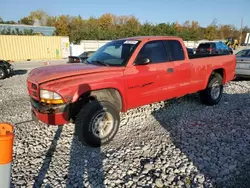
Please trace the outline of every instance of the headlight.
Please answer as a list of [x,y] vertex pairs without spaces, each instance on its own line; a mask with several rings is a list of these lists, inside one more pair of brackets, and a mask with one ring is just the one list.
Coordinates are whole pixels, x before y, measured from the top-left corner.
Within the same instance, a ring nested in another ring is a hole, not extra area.
[[58,93],[46,90],[40,90],[40,94],[41,102],[42,102],[50,104],[61,104],[65,102],[63,101],[61,96]]

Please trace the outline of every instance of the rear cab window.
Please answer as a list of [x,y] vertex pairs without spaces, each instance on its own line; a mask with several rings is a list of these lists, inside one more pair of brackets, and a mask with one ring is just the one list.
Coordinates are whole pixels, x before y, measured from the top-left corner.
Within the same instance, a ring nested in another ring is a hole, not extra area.
[[149,58],[150,60],[150,64],[155,63],[160,63],[167,62],[169,58],[168,58],[165,47],[162,41],[161,40],[157,40],[155,41],[151,41],[146,43],[141,49],[137,56],[137,58]]
[[184,51],[182,46],[180,42],[177,40],[164,40],[163,42],[166,48],[167,52],[169,55],[171,61],[181,61],[185,59]]

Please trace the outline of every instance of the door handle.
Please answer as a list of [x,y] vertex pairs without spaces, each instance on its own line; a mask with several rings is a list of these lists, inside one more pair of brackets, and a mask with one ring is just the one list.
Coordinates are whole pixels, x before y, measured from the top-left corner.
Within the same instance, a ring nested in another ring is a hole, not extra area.
[[168,67],[167,72],[171,73],[174,72],[174,68],[169,68]]

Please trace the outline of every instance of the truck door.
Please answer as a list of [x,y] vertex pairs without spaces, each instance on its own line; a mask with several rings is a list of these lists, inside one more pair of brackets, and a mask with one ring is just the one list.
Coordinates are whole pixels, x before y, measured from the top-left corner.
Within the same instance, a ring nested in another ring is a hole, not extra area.
[[[172,87],[171,96],[169,97],[179,97],[183,95],[188,94],[191,89],[190,86],[191,80],[191,66],[192,66],[188,57],[189,56],[185,57],[184,48],[185,47],[181,45],[180,41],[172,39],[168,39],[163,41],[166,47],[166,50],[169,55],[170,59],[170,60],[174,65],[173,74],[171,75],[172,83],[171,81]],[[165,87],[167,88],[169,87],[166,83]],[[166,89],[167,93],[170,89]]]
[[142,58],[147,58],[151,61],[147,64],[139,65],[134,65],[127,67],[124,73],[126,83],[127,91],[127,108],[129,109],[144,105],[163,100],[166,98],[164,88],[168,83],[172,82],[171,75],[174,67],[173,62],[169,62],[169,58],[167,55],[164,44],[161,40],[157,40],[153,41],[150,41],[145,44],[144,45],[139,52],[135,60]]

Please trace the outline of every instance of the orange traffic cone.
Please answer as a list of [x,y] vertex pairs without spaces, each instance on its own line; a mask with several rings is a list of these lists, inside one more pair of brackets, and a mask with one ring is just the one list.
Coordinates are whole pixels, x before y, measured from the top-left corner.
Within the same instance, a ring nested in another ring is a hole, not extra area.
[[14,137],[13,130],[14,130],[13,126],[7,123],[0,123],[0,187],[3,188],[9,188],[11,184],[11,166],[13,158],[13,145]]

